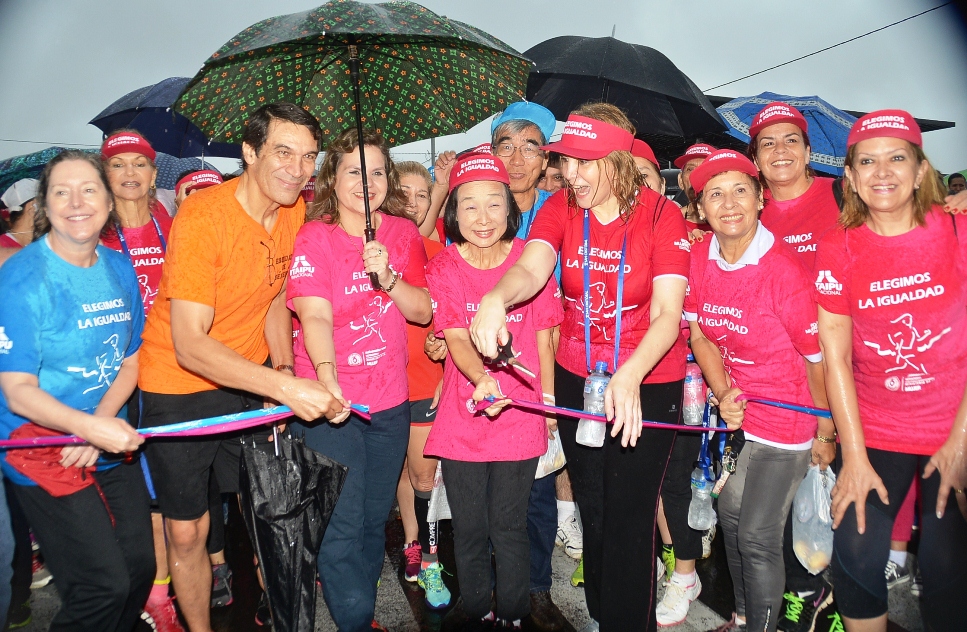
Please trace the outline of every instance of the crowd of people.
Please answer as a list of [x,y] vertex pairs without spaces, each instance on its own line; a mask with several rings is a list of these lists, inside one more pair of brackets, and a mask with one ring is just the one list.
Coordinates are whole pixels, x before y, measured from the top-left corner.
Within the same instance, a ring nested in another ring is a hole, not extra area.
[[[156,196],[156,151],[137,129],[120,129],[105,139],[99,155],[68,149],[49,161],[38,180],[20,180],[3,193],[5,231],[0,240],[0,439],[80,437],[80,443],[5,451],[0,462],[0,616],[15,628],[28,618],[33,537],[62,600],[50,630],[130,631],[141,618],[160,631],[211,631],[211,609],[232,603],[232,573],[226,562],[222,499],[239,493],[242,444],[272,451],[273,434],[263,429],[187,439],[146,441],[136,430],[285,404],[293,411],[287,430],[349,470],[318,552],[318,581],[332,620],[344,632],[381,629],[375,605],[385,548],[385,522],[396,504],[404,526],[403,579],[420,585],[429,608],[448,609],[444,630],[520,629],[527,617],[541,630],[563,630],[568,622],[550,597],[554,544],[581,561],[571,583],[584,586],[590,632],[648,630],[681,624],[703,589],[695,568],[717,532],[689,526],[690,477],[702,445],[700,434],[642,426],[641,420],[681,425],[687,361],[694,358],[707,386],[708,401],[728,428],[731,463],[719,481],[717,515],[735,595],[735,614],[719,630],[811,631],[836,594],[833,630],[886,631],[888,587],[916,575],[926,630],[959,630],[967,612],[961,597],[967,585],[967,225],[956,210],[967,206],[963,176],[942,180],[923,153],[921,131],[909,112],[885,109],[862,116],[850,131],[844,178],[833,180],[811,170],[808,121],[791,104],[770,103],[753,119],[747,153],[698,143],[674,161],[685,205],[668,199],[659,162],[621,108],[592,102],[573,110],[554,143],[555,115],[536,103],[518,102],[493,118],[491,143],[436,158],[433,175],[418,162],[394,163],[380,134],[351,128],[326,140],[315,118],[293,103],[271,103],[250,114],[242,143],[242,174],[229,178],[208,170],[183,174],[171,213]],[[793,498],[810,465],[838,472],[831,500],[835,534],[830,571],[812,575],[799,560],[792,543]],[[460,596],[455,601],[446,585],[430,503],[438,478],[446,483]],[[582,410],[601,374],[607,437],[589,446],[578,419],[522,407],[520,401]],[[750,403],[753,395],[831,410],[831,418]],[[562,472],[538,472],[539,459],[559,442],[568,463]],[[920,529],[917,569],[907,565],[905,546],[914,522]],[[273,606],[263,592],[255,622],[270,624]]]

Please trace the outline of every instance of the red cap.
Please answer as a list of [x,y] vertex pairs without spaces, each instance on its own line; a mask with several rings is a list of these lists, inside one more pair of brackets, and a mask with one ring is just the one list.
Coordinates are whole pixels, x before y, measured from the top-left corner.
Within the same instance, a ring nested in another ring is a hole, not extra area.
[[467,182],[480,181],[496,181],[509,185],[509,177],[506,169],[500,159],[489,154],[471,153],[460,157],[452,167],[449,178],[449,193],[453,191],[456,187]]
[[493,154],[491,143],[486,141],[486,143],[482,143],[470,150],[470,153],[485,154]]
[[134,132],[121,132],[108,137],[103,143],[101,150],[102,159],[105,160],[122,153],[136,153],[141,154],[153,161],[156,157],[156,153],[147,140],[139,134]]
[[645,141],[638,139],[634,139],[632,144],[631,151],[632,156],[643,158],[655,165],[660,171],[660,166],[652,149]]
[[223,183],[223,178],[219,172],[211,170],[200,170],[186,175],[177,182],[175,186],[176,193],[183,185],[188,184],[185,193],[195,190],[198,190]]
[[902,110],[879,110],[866,114],[855,122],[848,135],[847,146],[850,147],[863,140],[880,137],[892,137],[905,140],[915,145],[922,147],[922,134],[919,125],[911,114]]
[[792,123],[801,129],[804,133],[808,131],[808,124],[805,118],[798,109],[787,103],[778,101],[766,105],[753,119],[749,129],[750,138],[755,138],[763,128],[780,123]]
[[306,204],[311,203],[314,199],[316,176],[311,176],[301,191],[301,195]]
[[688,162],[694,159],[704,159],[716,150],[713,146],[702,143],[694,144],[686,149],[685,153],[674,161],[674,165],[679,169],[683,169]]
[[710,179],[719,174],[730,171],[737,171],[748,175],[754,178],[758,178],[759,172],[751,160],[742,154],[730,149],[720,149],[710,154],[690,175],[690,182],[696,194],[702,191]]
[[630,151],[634,140],[633,135],[628,131],[600,120],[572,114],[566,122],[561,139],[557,142],[546,145],[541,148],[546,151],[553,151],[566,156],[586,160],[594,160],[602,158],[614,151]]

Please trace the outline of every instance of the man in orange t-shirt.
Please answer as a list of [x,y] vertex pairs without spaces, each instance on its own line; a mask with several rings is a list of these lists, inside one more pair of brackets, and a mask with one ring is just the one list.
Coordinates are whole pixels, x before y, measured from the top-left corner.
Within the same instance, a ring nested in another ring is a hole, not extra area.
[[[297,231],[304,222],[305,208],[300,192],[313,171],[322,133],[316,120],[303,109],[288,103],[273,103],[251,114],[242,142],[243,172],[238,179],[198,192],[183,203],[173,223],[159,291],[145,327],[141,355],[139,385],[142,390],[142,427],[151,427],[261,408],[265,397],[289,406],[300,419],[313,420],[340,413],[341,405],[321,383],[294,377],[291,316],[285,305],[285,287]],[[218,436],[208,439],[152,443],[146,452],[161,512],[165,517],[171,575],[181,612],[192,632],[209,632],[212,574],[207,554],[209,475],[215,475],[222,492],[238,491],[240,444],[238,436]],[[275,370],[264,365],[270,359]]]

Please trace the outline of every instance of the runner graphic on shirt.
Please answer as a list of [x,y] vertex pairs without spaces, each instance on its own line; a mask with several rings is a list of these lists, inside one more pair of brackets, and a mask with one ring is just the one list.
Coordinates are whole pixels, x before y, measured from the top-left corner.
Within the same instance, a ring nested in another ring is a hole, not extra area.
[[[612,339],[608,334],[606,327],[598,322],[614,321],[617,313],[615,300],[609,301],[605,295],[606,284],[602,281],[590,285],[591,305],[589,311],[591,323],[591,327],[600,331],[605,341],[609,341]],[[569,301],[576,303],[576,309],[580,314],[584,314],[583,294],[580,300],[572,297],[564,297]],[[622,312],[635,309],[638,305],[622,306]]]
[[863,340],[865,345],[875,350],[879,356],[891,356],[895,358],[896,366],[886,370],[886,373],[903,370],[908,368],[920,374],[930,374],[924,365],[915,363],[917,354],[927,351],[946,334],[952,330],[949,326],[935,336],[929,328],[922,333],[914,326],[912,314],[906,313],[891,321],[891,324],[898,325],[897,330],[887,336],[889,344],[883,345]]
[[137,277],[141,290],[143,303],[146,307],[152,305],[157,294],[157,289],[153,289],[150,287],[148,275],[144,274]]
[[386,342],[382,334],[379,324],[379,320],[381,316],[385,315],[393,303],[389,301],[384,305],[382,296],[375,296],[369,306],[377,308],[363,316],[361,320],[354,320],[349,323],[351,331],[364,331],[363,335],[355,340],[352,344],[354,346],[360,342],[374,335],[378,336],[381,342]]
[[[717,338],[716,341],[722,357],[724,359],[730,364],[734,364],[755,365],[754,361],[743,360],[735,356],[732,350],[731,352],[726,344],[727,333]],[[731,373],[730,367],[726,366],[727,370]]]
[[110,346],[112,350],[101,354],[94,359],[96,368],[89,370],[85,367],[79,367],[71,366],[67,367],[67,371],[73,373],[80,373],[84,379],[97,376],[97,384],[84,390],[84,394],[110,386],[124,359],[123,351],[119,347],[119,334],[113,334],[102,343]]

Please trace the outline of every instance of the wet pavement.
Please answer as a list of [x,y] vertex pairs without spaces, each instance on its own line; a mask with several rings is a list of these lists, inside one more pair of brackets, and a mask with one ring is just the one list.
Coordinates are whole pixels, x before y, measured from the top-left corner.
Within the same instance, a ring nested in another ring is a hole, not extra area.
[[[437,632],[447,611],[434,611],[425,606],[421,588],[403,579],[401,565],[403,538],[401,522],[394,516],[387,521],[387,556],[378,593],[376,611],[378,621],[394,632]],[[212,612],[212,627],[217,632],[263,632],[269,629],[255,625],[254,614],[261,592],[254,574],[252,550],[238,511],[233,507],[229,515],[226,540],[229,544],[226,554],[233,571],[234,604]],[[732,587],[720,538],[715,538],[712,557],[696,564],[704,587],[698,602],[693,603],[685,623],[668,629],[677,632],[700,632],[720,626],[731,615],[733,604]],[[579,630],[588,623],[583,590],[570,586],[569,579],[577,564],[557,547],[553,557],[553,580],[552,597],[572,626],[568,631]],[[910,593],[909,582],[890,591],[890,632],[922,632],[918,602]],[[46,630],[59,605],[56,590],[52,584],[32,593],[33,621],[21,630],[31,632]],[[441,527],[440,560],[451,573],[454,568],[452,534],[446,521]],[[336,631],[320,594],[318,601],[316,632],[332,632]],[[828,632],[831,607],[819,615],[816,632]],[[455,601],[460,588],[455,576],[443,575]],[[539,630],[529,621],[524,621],[524,631]],[[140,625],[137,632],[149,632],[148,625]]]

